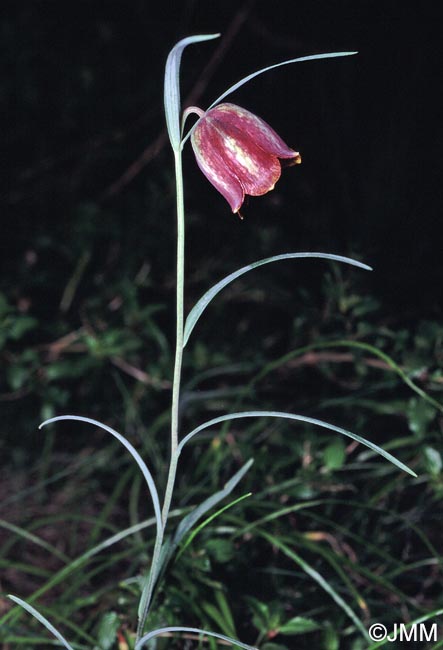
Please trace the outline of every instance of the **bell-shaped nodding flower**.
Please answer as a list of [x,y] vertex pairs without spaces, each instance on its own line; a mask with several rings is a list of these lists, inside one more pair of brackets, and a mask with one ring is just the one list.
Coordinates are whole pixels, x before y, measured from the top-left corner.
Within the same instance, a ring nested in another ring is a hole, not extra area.
[[281,175],[280,159],[287,159],[290,164],[299,164],[301,160],[300,153],[289,148],[271,127],[263,120],[245,109],[230,103],[222,103],[210,109],[205,113],[194,107],[187,109],[187,113],[194,112],[201,116],[192,132],[191,141],[198,165],[203,173],[218,191],[225,197],[234,213],[238,213],[246,195],[259,196],[271,191]]

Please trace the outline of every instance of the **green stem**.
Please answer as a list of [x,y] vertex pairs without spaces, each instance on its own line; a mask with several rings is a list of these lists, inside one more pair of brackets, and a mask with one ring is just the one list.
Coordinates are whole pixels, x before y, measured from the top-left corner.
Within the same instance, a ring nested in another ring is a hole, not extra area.
[[136,645],[143,635],[145,623],[148,615],[154,588],[161,567],[160,563],[165,529],[170,509],[178,462],[179,408],[181,373],[183,353],[184,305],[184,260],[185,228],[183,179],[181,149],[174,151],[175,161],[176,190],[177,232],[177,260],[176,283],[176,344],[171,411],[171,448],[169,468],[162,512],[162,527],[157,532],[148,580],[146,587],[143,591],[139,609],[139,618],[137,630]]
[[185,250],[185,235],[184,200],[182,164],[181,151],[174,151],[175,157],[176,195],[177,225],[177,264],[176,287],[176,344],[171,413],[171,456],[162,514],[163,529],[166,525],[171,502],[176,473],[178,458],[177,454],[179,423],[179,408],[181,373],[183,353],[184,329],[184,272]]

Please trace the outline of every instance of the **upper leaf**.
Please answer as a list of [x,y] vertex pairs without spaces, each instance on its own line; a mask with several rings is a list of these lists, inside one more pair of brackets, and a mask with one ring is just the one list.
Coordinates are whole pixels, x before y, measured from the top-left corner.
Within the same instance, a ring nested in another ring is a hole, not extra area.
[[168,133],[172,147],[177,152],[180,148],[180,112],[181,108],[180,103],[180,84],[179,75],[181,58],[184,48],[191,44],[214,39],[219,37],[219,33],[210,35],[198,35],[185,38],[178,42],[169,53],[166,64],[164,86],[164,97],[165,113]]
[[209,108],[211,108],[217,104],[240,87],[257,76],[263,73],[279,67],[294,63],[308,61],[330,58],[334,58],[353,55],[358,52],[352,51],[346,51],[344,52],[337,52],[317,54],[299,57],[274,64],[261,69],[250,74],[231,86],[214,101]]
[[245,412],[232,413],[217,417],[206,422],[198,426],[183,438],[177,448],[179,454],[188,441],[203,430],[226,421],[247,418],[267,417],[289,419],[303,422],[331,430],[344,436],[352,439],[364,445],[384,458],[402,470],[416,478],[417,474],[407,466],[396,458],[391,454],[369,440],[342,428],[318,419],[297,414],[277,411],[243,411]]
[[91,424],[104,430],[113,436],[128,450],[140,469],[146,481],[151,497],[153,505],[157,528],[157,534],[162,530],[161,509],[157,489],[153,477],[146,464],[138,452],[128,440],[122,435],[110,427],[96,420],[87,417],[72,415],[52,417],[39,425],[40,429],[51,423],[66,420],[73,420]]
[[228,284],[243,274],[260,266],[273,262],[287,259],[302,258],[318,258],[345,263],[367,270],[372,270],[370,266],[347,257],[332,254],[312,252],[300,252],[298,253],[288,253],[274,256],[257,261],[241,268],[227,276],[210,288],[198,301],[193,307],[186,320],[184,330],[184,340],[183,347],[185,346],[193,329],[201,315],[213,298]]

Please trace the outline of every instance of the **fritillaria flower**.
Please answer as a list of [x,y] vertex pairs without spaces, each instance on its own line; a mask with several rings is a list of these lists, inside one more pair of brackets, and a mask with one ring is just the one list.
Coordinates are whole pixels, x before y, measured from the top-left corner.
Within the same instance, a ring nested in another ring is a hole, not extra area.
[[209,109],[206,113],[195,107],[188,108],[186,113],[196,112],[200,118],[192,132],[191,141],[198,165],[203,173],[216,189],[225,197],[234,213],[238,213],[246,195],[259,196],[271,191],[281,175],[281,159],[287,160],[291,164],[299,164],[301,160],[300,153],[289,148],[271,127],[263,120],[245,109],[230,103],[223,103]]

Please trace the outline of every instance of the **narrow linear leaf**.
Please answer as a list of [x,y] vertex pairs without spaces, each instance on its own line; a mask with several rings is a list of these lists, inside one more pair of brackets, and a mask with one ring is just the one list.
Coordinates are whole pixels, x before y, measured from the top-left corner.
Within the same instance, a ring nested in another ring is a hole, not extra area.
[[4,528],[9,531],[38,546],[44,549],[64,563],[68,563],[71,559],[49,543],[30,532],[0,518],[0,528]]
[[206,513],[231,493],[252,465],[254,461],[250,459],[228,480],[222,490],[219,491],[209,497],[196,507],[181,520],[172,539],[166,544],[164,552],[159,564],[159,571],[163,569],[169,562],[178,546],[184,537],[202,517]]
[[[333,58],[356,55],[357,51],[346,51],[344,52],[339,52],[325,53],[305,56],[283,61],[266,67],[254,72],[243,78],[233,85],[231,86],[224,92],[209,106],[207,110],[212,108],[243,85],[260,75],[266,72],[279,67],[295,63],[302,62]],[[197,123],[197,121],[183,139],[181,144],[182,148],[190,136]]]
[[403,369],[388,355],[377,347],[364,342],[349,340],[339,340],[341,339],[310,344],[291,351],[264,366],[260,372],[250,381],[246,388],[248,389],[261,380],[277,368],[282,366],[291,360],[309,352],[315,350],[342,347],[359,349],[370,353],[384,361],[391,370],[396,373],[407,386],[426,401],[431,404],[441,412],[443,412],[443,405],[429,395],[413,382]]
[[287,419],[300,421],[317,426],[328,429],[350,438],[364,445],[380,455],[396,466],[414,477],[418,476],[408,467],[389,453],[365,438],[344,429],[317,419],[296,414],[276,411],[246,411],[237,413],[228,414],[215,418],[200,425],[184,437],[178,446],[177,453],[180,453],[186,443],[197,434],[203,430],[225,421],[245,418],[270,417]]
[[221,290],[230,283],[242,275],[258,267],[274,262],[289,259],[317,258],[340,262],[361,268],[365,270],[372,270],[371,267],[358,261],[343,256],[318,252],[299,252],[282,254],[263,259],[250,264],[239,269],[227,276],[210,288],[198,301],[194,306],[187,317],[184,329],[184,339],[183,348],[186,344],[192,331],[201,315],[208,305]]
[[218,638],[232,644],[232,645],[249,650],[258,650],[256,647],[248,645],[219,633],[209,631],[191,627],[177,627],[166,627],[157,629],[150,632],[145,635],[136,643],[135,650],[139,650],[146,642],[155,637],[163,634],[179,632],[192,633]]
[[64,416],[58,416],[47,420],[40,424],[39,429],[51,423],[64,420],[71,420],[84,422],[98,427],[106,431],[116,438],[130,453],[139,467],[146,481],[152,500],[156,520],[157,532],[162,531],[161,510],[157,490],[151,474],[145,463],[138,452],[126,438],[108,426],[93,419],[81,416],[69,415]]
[[337,604],[347,615],[361,632],[366,640],[370,640],[369,634],[361,621],[354,612],[337,592],[327,581],[323,576],[319,573],[308,563],[295,552],[274,535],[270,535],[263,530],[259,533],[272,544],[281,550],[287,557],[291,559],[299,566],[327,592]]
[[222,613],[226,623],[228,624],[230,629],[229,636],[236,637],[238,636],[234,620],[231,609],[224,592],[220,590],[215,592],[215,597],[221,613]]
[[215,595],[216,605],[206,602],[202,603],[202,609],[219,628],[221,632],[232,638],[234,638],[238,636],[235,626],[233,616],[225,595],[221,590],[216,590]]
[[220,34],[214,34],[210,35],[200,35],[192,36],[182,39],[173,47],[168,56],[165,69],[164,90],[164,99],[165,113],[168,133],[172,147],[176,151],[180,149],[180,109],[180,90],[179,75],[181,59],[184,50],[188,45],[218,38]]
[[236,636],[235,630],[230,627],[229,622],[225,620],[221,614],[220,610],[214,605],[210,603],[204,602],[202,605],[202,609],[209,618],[222,630],[228,635],[233,638]]
[[[59,648],[60,644],[54,640],[49,641],[46,636],[42,636],[19,634],[16,635],[11,633],[4,632],[2,631],[2,641],[6,644],[10,644],[2,646],[8,648],[31,648],[35,650],[39,647],[48,650],[48,648]],[[91,645],[76,644],[75,650],[90,650]]]
[[178,559],[189,545],[200,532],[204,528],[210,523],[224,512],[237,504],[241,501],[251,496],[253,493],[246,493],[221,508],[206,519],[196,528],[193,530],[184,544],[177,558]]
[[[276,511],[275,510],[269,514],[262,517],[238,529],[233,536],[233,539],[240,537],[267,523],[291,513],[321,505],[326,501],[322,499],[315,499],[317,500],[306,501],[282,508]],[[262,491],[256,495],[259,499],[264,496]]]
[[11,600],[22,607],[48,629],[67,650],[73,650],[73,648],[56,628],[40,613],[32,606],[20,598],[12,595],[7,595]]
[[266,72],[279,67],[295,63],[302,62],[324,59],[356,55],[357,51],[346,51],[344,52],[337,52],[317,54],[299,57],[274,64],[261,69],[248,75],[230,87],[215,100],[207,110],[219,103],[229,95],[254,78]]
[[193,527],[202,516],[230,494],[253,464],[253,459],[250,459],[232,476],[222,489],[209,497],[182,519],[175,533],[173,542],[174,548],[180,543],[183,538]]
[[348,573],[349,569],[358,573],[360,567],[358,564],[351,561],[346,558],[344,562],[342,557],[337,557],[336,553],[330,551],[314,541],[310,541],[309,534],[303,537],[304,539],[300,543],[313,553],[320,555],[330,566],[355,601],[357,607],[367,614],[368,610],[367,604],[363,596],[350,578]]
[[[129,527],[115,534],[99,543],[99,544],[76,558],[66,566],[61,569],[52,575],[50,579],[30,596],[28,599],[34,601],[57,585],[62,583],[69,575],[78,570],[103,551],[108,549],[116,544],[137,533],[156,524],[155,516],[144,521]],[[10,621],[16,621],[18,608],[12,608],[0,618],[0,628]],[[169,518],[178,517],[182,515],[182,509],[176,509],[169,512]]]
[[409,377],[395,361],[388,355],[378,348],[365,342],[353,341],[341,341],[337,341],[323,344],[323,347],[349,347],[367,351],[385,362],[402,380],[406,385],[423,399],[441,412],[443,412],[443,405],[429,395],[412,381]]

